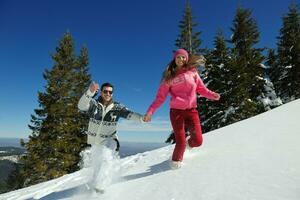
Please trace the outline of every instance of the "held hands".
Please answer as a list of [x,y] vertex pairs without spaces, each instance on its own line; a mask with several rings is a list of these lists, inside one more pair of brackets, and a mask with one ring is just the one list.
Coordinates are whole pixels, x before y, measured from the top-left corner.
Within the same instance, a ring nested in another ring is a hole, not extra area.
[[146,122],[150,122],[151,120],[151,115],[147,114],[145,114],[143,118],[143,121]]
[[97,92],[99,89],[99,84],[94,82],[95,81],[93,81],[90,86],[89,89],[92,93]]

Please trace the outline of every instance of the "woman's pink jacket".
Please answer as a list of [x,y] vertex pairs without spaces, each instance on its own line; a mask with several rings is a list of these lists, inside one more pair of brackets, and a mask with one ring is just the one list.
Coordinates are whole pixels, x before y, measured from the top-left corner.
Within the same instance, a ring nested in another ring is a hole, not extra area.
[[215,93],[209,90],[204,84],[195,68],[192,69],[183,69],[179,71],[175,77],[171,81],[167,82],[162,82],[159,88],[155,99],[148,109],[147,112],[148,115],[152,115],[161,105],[165,100],[169,93],[171,97],[170,102],[170,108],[184,110],[198,107],[197,106],[197,98],[196,93],[198,93],[202,96],[214,100],[215,98]]

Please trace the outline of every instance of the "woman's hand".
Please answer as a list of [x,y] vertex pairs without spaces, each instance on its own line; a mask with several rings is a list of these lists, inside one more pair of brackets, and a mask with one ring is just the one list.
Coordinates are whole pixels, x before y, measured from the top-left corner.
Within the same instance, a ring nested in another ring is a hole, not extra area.
[[150,122],[151,120],[151,118],[152,116],[148,114],[145,114],[143,118],[143,121],[146,122]]
[[220,94],[216,93],[214,93],[214,100],[218,101],[220,98]]

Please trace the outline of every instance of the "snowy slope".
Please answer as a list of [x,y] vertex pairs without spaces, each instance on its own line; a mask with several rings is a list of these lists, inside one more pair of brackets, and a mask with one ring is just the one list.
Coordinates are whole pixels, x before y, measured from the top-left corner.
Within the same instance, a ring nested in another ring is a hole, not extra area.
[[185,153],[184,166],[178,170],[170,170],[168,164],[174,146],[169,146],[124,158],[115,163],[122,169],[118,171],[121,178],[106,188],[104,194],[97,194],[88,190],[84,184],[91,175],[91,171],[87,167],[75,173],[64,176],[60,178],[23,189],[0,195],[0,199],[22,199],[41,198],[45,200],[62,199],[72,200],[74,199],[133,200],[215,200],[219,199],[226,200],[256,199],[261,200],[300,200],[300,99],[292,102],[257,116],[217,130],[205,135],[203,147]]

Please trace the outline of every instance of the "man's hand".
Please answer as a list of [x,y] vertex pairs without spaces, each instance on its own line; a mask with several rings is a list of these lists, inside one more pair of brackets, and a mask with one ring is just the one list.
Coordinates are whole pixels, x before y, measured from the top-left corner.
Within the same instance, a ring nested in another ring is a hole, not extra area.
[[89,90],[93,93],[98,91],[99,89],[99,84],[94,82],[95,81],[93,81],[90,86]]
[[151,120],[151,115],[145,114],[143,118],[143,121],[146,122],[150,122]]

